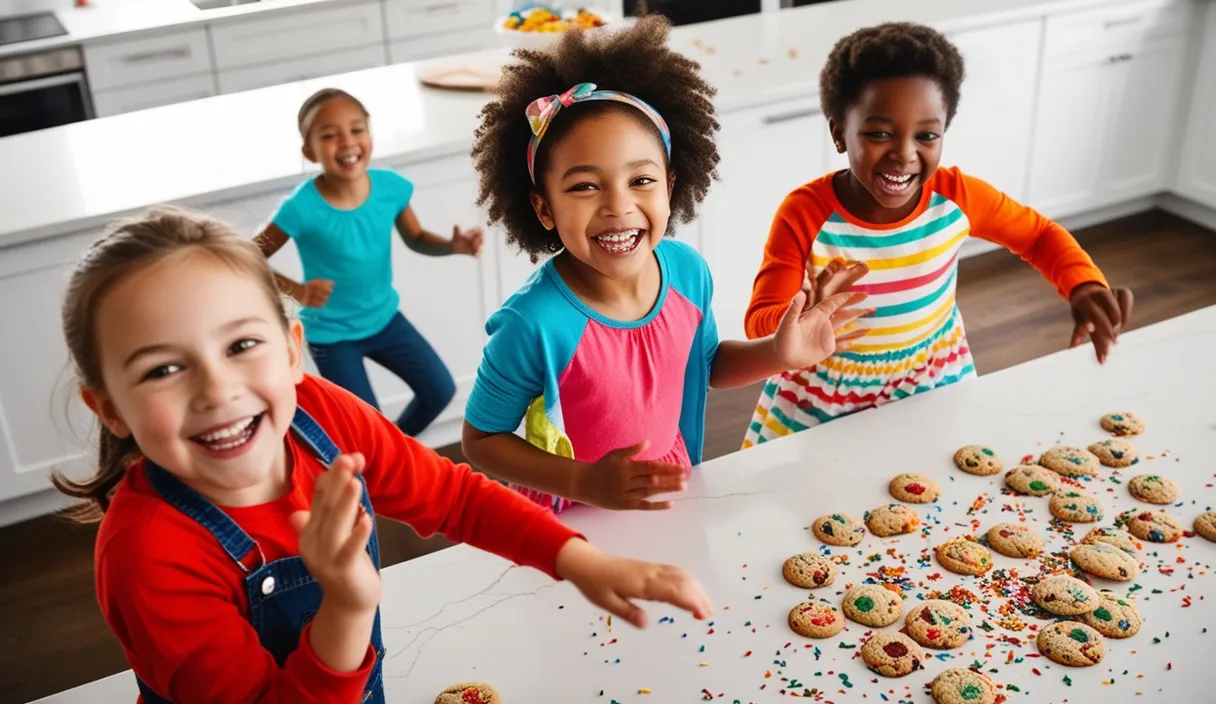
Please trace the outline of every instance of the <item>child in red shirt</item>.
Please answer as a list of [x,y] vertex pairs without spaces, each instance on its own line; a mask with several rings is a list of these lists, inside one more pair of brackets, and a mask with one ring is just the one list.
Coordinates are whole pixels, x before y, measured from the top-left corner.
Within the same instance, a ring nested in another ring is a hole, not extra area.
[[454,465],[400,432],[390,421],[343,389],[302,372],[302,330],[283,310],[272,273],[257,248],[217,221],[175,209],[158,209],[141,218],[120,222],[90,248],[72,274],[63,308],[64,333],[86,403],[100,420],[100,469],[94,478],[79,483],[55,476],[58,488],[87,502],[75,509],[75,518],[102,521],[95,552],[97,592],[103,615],[123,646],[145,702],[383,702],[379,554],[372,512],[407,523],[424,537],[437,532],[572,582],[595,604],[641,627],[646,617],[630,599],[663,599],[705,618],[712,608],[699,583],[681,570],[601,554],[537,505],[461,465]]

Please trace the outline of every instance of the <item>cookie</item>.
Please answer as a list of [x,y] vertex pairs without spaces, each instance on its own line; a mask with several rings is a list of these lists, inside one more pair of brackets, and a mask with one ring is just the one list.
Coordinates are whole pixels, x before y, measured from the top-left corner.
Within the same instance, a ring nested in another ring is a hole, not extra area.
[[1065,575],[1053,575],[1043,579],[1031,588],[1031,597],[1034,602],[1051,613],[1061,616],[1075,616],[1092,611],[1099,606],[1099,596],[1091,586],[1073,577]]
[[1093,628],[1083,623],[1065,621],[1055,623],[1040,630],[1036,642],[1040,653],[1059,664],[1075,667],[1088,667],[1101,662],[1104,654],[1104,643],[1103,636]]
[[1138,458],[1137,450],[1129,441],[1117,438],[1104,440],[1091,444],[1087,449],[1098,458],[1101,464],[1108,467],[1117,468],[1127,467],[1135,463]]
[[791,557],[784,563],[782,573],[787,582],[797,587],[812,589],[827,586],[833,583],[838,573],[837,566],[831,560],[824,556],[816,553],[803,553]]
[[1195,533],[1210,541],[1216,542],[1216,511],[1208,511],[1196,518],[1194,522],[1194,529]]
[[1100,462],[1095,455],[1084,449],[1067,446],[1058,446],[1050,449],[1039,458],[1038,464],[1066,477],[1090,477],[1097,476]]
[[865,534],[865,529],[862,523],[848,514],[833,513],[818,518],[812,525],[812,531],[816,538],[825,544],[839,546],[854,546],[861,542]]
[[1168,478],[1157,475],[1144,474],[1133,477],[1128,483],[1129,493],[1135,498],[1144,502],[1156,504],[1171,504],[1178,500],[1179,488],[1175,482]]
[[1136,607],[1130,602],[1109,591],[1101,591],[1100,596],[1100,606],[1091,613],[1081,615],[1080,619],[1106,637],[1119,639],[1134,636],[1141,629],[1142,619]]
[[845,620],[834,606],[821,602],[805,602],[791,610],[788,617],[788,624],[793,631],[805,637],[819,639],[832,637],[840,633],[845,625]]
[[919,527],[920,523],[919,517],[915,510],[907,506],[899,504],[886,504],[866,513],[864,517],[866,525],[873,534],[880,537],[886,537],[913,532]]
[[1127,530],[1115,527],[1095,527],[1082,539],[1081,543],[1090,545],[1102,543],[1111,545],[1133,555],[1142,548],[1142,544],[1137,541]]
[[970,536],[959,536],[935,547],[935,555],[939,564],[949,571],[965,575],[983,575],[992,567],[992,560],[990,552]]
[[925,656],[920,646],[907,636],[901,633],[876,632],[862,648],[861,653],[864,664],[873,672],[888,677],[902,677],[921,668]]
[[1072,549],[1070,556],[1073,562],[1082,570],[1095,576],[1118,581],[1128,581],[1135,577],[1140,571],[1139,563],[1135,558],[1115,546],[1100,542],[1095,544],[1082,544]]
[[872,627],[884,627],[896,622],[903,614],[903,600],[900,595],[877,584],[862,584],[851,587],[843,597],[842,608],[845,616],[857,623]]
[[931,694],[936,704],[994,704],[996,700],[996,690],[992,682],[985,676],[966,668],[951,668],[940,673],[933,680],[931,686]]
[[488,684],[474,683],[467,683],[450,686],[437,696],[434,704],[501,704],[500,698],[496,690]]
[[940,494],[940,487],[935,481],[926,475],[918,473],[901,473],[890,480],[889,487],[889,492],[897,500],[909,503],[930,503],[936,501]]
[[930,600],[911,608],[905,619],[905,628],[908,635],[922,646],[937,649],[950,649],[960,647],[972,637],[971,620],[966,610],[953,602],[942,600]]
[[1177,520],[1163,511],[1149,512],[1145,511],[1134,515],[1128,522],[1128,530],[1135,536],[1143,540],[1157,543],[1176,542],[1182,535],[1183,531]]
[[1105,430],[1119,436],[1134,436],[1144,431],[1144,423],[1140,418],[1131,412],[1122,411],[1105,414],[1100,420],[1100,426]]
[[1007,523],[1001,523],[991,528],[987,534],[988,545],[999,553],[1008,557],[1017,558],[1029,558],[1037,556],[1042,552],[1044,544],[1042,538],[1034,531],[1023,524]]
[[1021,465],[1009,471],[1005,476],[1006,485],[1011,489],[1019,494],[1035,496],[1043,496],[1055,492],[1059,486],[1058,475],[1039,465]]
[[999,473],[1003,468],[1003,461],[992,449],[979,445],[970,445],[960,448],[954,455],[953,460],[958,468],[971,474],[984,476]]
[[1052,515],[1066,522],[1081,523],[1095,522],[1101,520],[1103,515],[1102,508],[1097,498],[1075,491],[1057,491],[1052,497],[1049,503],[1049,509]]

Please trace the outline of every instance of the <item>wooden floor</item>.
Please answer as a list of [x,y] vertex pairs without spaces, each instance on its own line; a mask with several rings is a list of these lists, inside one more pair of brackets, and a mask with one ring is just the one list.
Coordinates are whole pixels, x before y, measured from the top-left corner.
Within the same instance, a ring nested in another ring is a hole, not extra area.
[[[93,595],[92,546],[95,530],[44,518],[0,530],[0,704],[28,701],[126,669],[122,653],[102,621]],[[1133,288],[1136,298],[1133,329],[1216,303],[1216,234],[1158,211],[1083,230],[1077,235],[1113,283]],[[1072,326],[1067,307],[1037,273],[1009,253],[997,252],[961,262],[958,297],[980,374],[1005,368],[1061,349],[1068,343]],[[705,455],[707,460],[737,450],[758,394],[759,386],[709,395]],[[381,520],[380,531],[383,559],[388,566],[447,546],[443,539],[421,540],[406,527]],[[443,453],[459,460],[459,448],[444,448]]]

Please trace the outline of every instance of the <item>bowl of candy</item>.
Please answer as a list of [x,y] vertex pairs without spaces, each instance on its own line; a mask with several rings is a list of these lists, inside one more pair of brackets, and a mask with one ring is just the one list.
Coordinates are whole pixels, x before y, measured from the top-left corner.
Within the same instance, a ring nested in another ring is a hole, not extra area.
[[609,17],[607,13],[580,8],[566,11],[554,5],[532,4],[515,11],[495,22],[495,32],[507,47],[515,49],[545,50],[557,42],[564,32],[573,29],[593,30],[609,25]]

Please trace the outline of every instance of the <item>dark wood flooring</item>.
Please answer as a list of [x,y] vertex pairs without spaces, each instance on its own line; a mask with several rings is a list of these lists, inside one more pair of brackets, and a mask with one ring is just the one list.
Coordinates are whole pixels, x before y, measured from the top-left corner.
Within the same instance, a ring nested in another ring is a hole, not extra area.
[[[95,529],[70,525],[51,517],[0,529],[0,667],[0,703],[25,702],[127,669],[122,653],[101,619],[93,594],[92,548]],[[1155,211],[1080,231],[1078,237],[1113,283],[1135,290],[1134,329],[1216,303],[1216,234],[1161,212]],[[960,265],[959,298],[979,373],[993,372],[1066,347],[1072,326],[1067,308],[1036,272],[1003,250],[966,260]],[[758,394],[758,386],[710,394],[705,453],[707,460],[736,450]],[[390,521],[379,522],[384,564],[390,565],[447,547],[443,539],[420,540],[410,529]],[[455,459],[461,459],[458,446],[440,451]]]

